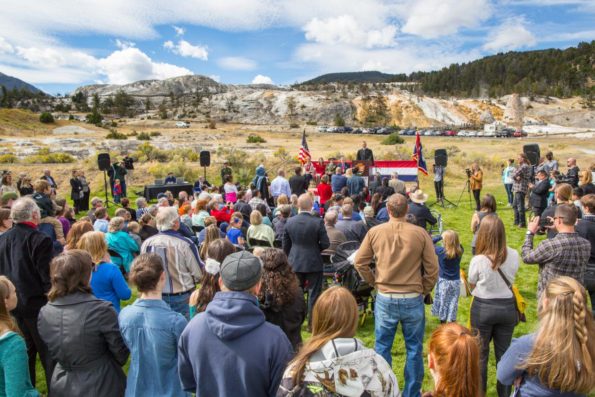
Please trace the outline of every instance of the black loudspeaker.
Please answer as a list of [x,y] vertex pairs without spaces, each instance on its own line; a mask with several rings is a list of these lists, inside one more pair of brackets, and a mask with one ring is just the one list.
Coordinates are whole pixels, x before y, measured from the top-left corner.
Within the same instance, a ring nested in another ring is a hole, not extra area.
[[210,165],[210,152],[205,150],[200,152],[200,166],[205,167],[209,167]]
[[97,158],[98,162],[98,167],[100,171],[108,171],[111,165],[111,162],[109,153],[100,153]]
[[447,164],[448,157],[446,149],[436,149],[435,152],[435,162],[436,166],[441,166],[446,168]]
[[540,157],[540,149],[538,144],[527,144],[523,146],[523,152],[527,157],[528,158],[531,165],[535,166],[539,164]]

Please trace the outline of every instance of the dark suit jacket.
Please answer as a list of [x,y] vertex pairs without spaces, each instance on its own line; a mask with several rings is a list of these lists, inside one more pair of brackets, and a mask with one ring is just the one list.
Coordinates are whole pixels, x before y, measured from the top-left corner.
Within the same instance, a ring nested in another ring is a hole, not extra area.
[[367,148],[362,148],[358,150],[356,160],[365,161],[371,161],[373,164],[374,160],[373,153],[371,149]]
[[535,208],[547,208],[547,199],[549,191],[549,180],[546,178],[535,185],[531,193],[530,198],[530,205]]
[[70,179],[71,191],[71,198],[73,201],[78,200],[81,198],[80,194],[83,190],[83,186],[81,182],[78,178],[72,178]]
[[323,264],[321,252],[330,246],[330,242],[325,228],[323,219],[315,217],[309,213],[302,212],[295,216],[289,218],[285,226],[282,242],[283,251],[288,255],[289,262],[295,272],[305,273],[312,272],[323,272]]
[[416,218],[417,222],[416,224],[426,229],[427,223],[429,223],[432,225],[436,224],[437,222],[436,218],[432,215],[428,207],[424,205],[416,203],[411,202],[409,205],[408,213],[413,214]]
[[307,192],[308,186],[306,179],[303,175],[295,175],[291,177],[290,176],[289,183],[292,195],[293,194],[300,195]]

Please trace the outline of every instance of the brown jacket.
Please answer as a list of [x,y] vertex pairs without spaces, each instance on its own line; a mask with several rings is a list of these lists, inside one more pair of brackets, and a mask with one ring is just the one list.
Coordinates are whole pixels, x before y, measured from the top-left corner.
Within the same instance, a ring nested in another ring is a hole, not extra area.
[[[385,293],[419,293],[425,295],[431,292],[438,278],[438,261],[432,241],[429,235],[423,228],[406,222],[402,219],[391,218],[387,223],[372,228],[365,237],[355,259],[355,267],[362,277],[379,291]],[[376,264],[375,275],[369,266],[374,257]]]
[[470,177],[470,186],[471,190],[481,190],[482,188],[483,175],[483,171],[479,170],[477,172],[473,173]]

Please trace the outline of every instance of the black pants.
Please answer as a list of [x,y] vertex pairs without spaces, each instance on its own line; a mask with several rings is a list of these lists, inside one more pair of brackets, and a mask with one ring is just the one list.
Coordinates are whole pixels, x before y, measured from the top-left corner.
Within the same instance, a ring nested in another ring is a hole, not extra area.
[[311,326],[312,322],[312,309],[316,301],[321,294],[323,277],[323,272],[311,272],[307,273],[296,273],[301,287],[303,291],[307,293],[308,297],[307,303],[308,309],[308,325]]
[[442,180],[440,181],[435,181],[434,183],[436,195],[436,200],[438,201],[444,198],[443,187],[443,182]]
[[87,211],[89,210],[90,192],[91,191],[87,192],[84,192],[84,195],[82,199],[80,200],[79,205],[80,206],[79,210],[82,211]]
[[[510,345],[514,329],[518,321],[514,298],[502,299],[488,299],[474,298],[472,303],[470,316],[472,328],[476,328],[479,332],[480,338],[480,369],[482,377],[482,384],[484,395],[487,388],[487,370],[489,355],[489,344],[493,339],[496,360],[496,364],[498,363]],[[511,387],[503,385],[497,382],[497,391],[499,397],[509,397],[511,392]]]
[[36,359],[38,353],[45,373],[46,384],[49,391],[54,364],[54,363],[50,356],[46,345],[41,338],[38,332],[37,323],[37,317],[26,317],[14,316],[21,331],[27,347],[29,371],[32,385],[36,386]]
[[533,207],[533,215],[536,216],[541,216],[545,208],[537,207]]
[[476,189],[478,190],[472,190],[474,199],[475,199],[476,205],[476,211],[480,211],[481,207],[480,206],[480,197],[481,189]]
[[514,212],[514,224],[522,227],[526,227],[525,203],[525,192],[514,192],[513,206]]

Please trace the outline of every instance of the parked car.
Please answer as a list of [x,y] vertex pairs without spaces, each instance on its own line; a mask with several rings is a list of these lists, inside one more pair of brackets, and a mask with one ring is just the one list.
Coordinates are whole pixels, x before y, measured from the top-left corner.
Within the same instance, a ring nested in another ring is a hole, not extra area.
[[486,131],[483,136],[486,137],[496,137],[496,133],[492,131]]
[[457,136],[457,131],[453,130],[448,130],[445,132],[445,136]]
[[346,127],[343,127],[345,132],[349,133],[353,131],[353,128],[349,126],[344,126]]
[[190,127],[190,123],[183,121],[179,121],[175,123],[176,128],[188,128]]
[[467,136],[470,137],[477,137],[477,131],[474,131],[472,130],[468,132]]
[[468,135],[467,131],[462,130],[457,133],[458,138],[459,137],[467,137]]
[[485,132],[481,130],[476,132],[478,138],[479,137],[485,137]]
[[326,126],[319,126],[317,129],[318,132],[326,132],[326,131],[328,127]]
[[360,128],[357,128],[353,129],[352,133],[356,134],[360,134],[362,133],[362,129]]

